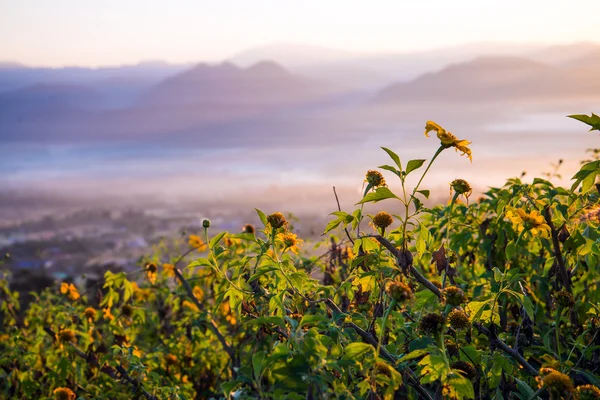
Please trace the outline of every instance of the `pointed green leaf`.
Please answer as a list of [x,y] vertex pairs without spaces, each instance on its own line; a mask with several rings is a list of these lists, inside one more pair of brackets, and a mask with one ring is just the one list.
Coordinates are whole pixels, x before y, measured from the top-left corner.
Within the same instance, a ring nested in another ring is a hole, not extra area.
[[389,149],[384,147],[381,148],[390,156],[397,166],[400,171],[402,171],[402,167],[401,162],[399,157],[396,153]]
[[392,198],[399,199],[399,198],[386,187],[379,187],[373,192],[369,193],[360,201],[356,205],[371,202],[375,203],[383,200]]
[[596,130],[600,130],[600,116],[596,115],[596,114],[592,113],[590,117],[584,114],[574,115],[570,115],[567,117],[575,119],[584,123],[592,127],[590,131]]
[[424,159],[417,159],[415,160],[410,160],[407,165],[406,174],[407,175],[411,172],[418,169],[419,168],[423,165],[426,160]]

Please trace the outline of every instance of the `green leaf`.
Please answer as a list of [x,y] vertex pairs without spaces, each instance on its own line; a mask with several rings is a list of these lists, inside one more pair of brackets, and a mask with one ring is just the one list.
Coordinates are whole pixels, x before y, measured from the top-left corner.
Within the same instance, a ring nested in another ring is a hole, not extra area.
[[267,219],[266,215],[260,210],[259,209],[255,209],[260,219],[264,226],[266,226],[268,222]]
[[398,169],[392,166],[388,165],[381,165],[383,166],[379,166],[378,168],[389,171],[400,177],[401,173]]
[[516,253],[516,245],[514,241],[515,240],[512,240],[508,242],[506,246],[505,253],[507,260],[511,260]]
[[584,114],[570,115],[567,117],[572,118],[582,122],[592,127],[590,131],[596,130],[600,130],[600,116],[596,115],[597,114],[592,113],[590,117]]
[[399,362],[403,362],[418,358],[427,354],[431,353],[431,349],[429,348],[421,348],[423,349],[419,349],[412,351],[404,356],[397,361]]
[[395,163],[400,171],[402,171],[402,167],[401,162],[399,157],[396,153],[389,149],[384,147],[381,147],[392,159]]
[[457,399],[474,399],[475,395],[473,385],[469,379],[456,372],[450,375],[446,383],[449,390],[448,394],[450,398]]
[[418,169],[419,168],[423,165],[426,160],[424,159],[417,159],[415,160],[410,160],[407,165],[406,174],[407,175],[411,172]]
[[257,380],[260,379],[262,372],[263,366],[265,359],[265,352],[263,351],[259,351],[255,353],[254,353],[252,357],[252,363],[254,375]]
[[430,194],[430,190],[424,189],[422,190],[417,190],[417,193],[419,193],[423,195],[424,197],[428,199]]
[[352,359],[356,359],[359,357],[366,355],[370,353],[374,358],[376,349],[372,345],[365,343],[357,342],[353,342],[346,346],[345,351],[345,358]]
[[371,202],[375,203],[383,200],[392,198],[399,199],[399,198],[386,187],[379,187],[373,192],[369,193],[360,201],[355,205]]
[[305,314],[302,318],[300,322],[299,327],[302,327],[306,325],[312,324],[316,324],[320,322],[326,322],[330,320],[325,316],[323,315],[317,315],[319,314],[313,315],[309,314]]
[[338,219],[333,220],[328,223],[323,234],[325,234],[336,228],[341,224],[342,220],[338,218]]
[[214,248],[222,239],[227,233],[228,232],[221,232],[210,240],[209,243],[209,248]]
[[493,268],[494,277],[495,281],[499,283],[504,281],[504,274],[496,267]]

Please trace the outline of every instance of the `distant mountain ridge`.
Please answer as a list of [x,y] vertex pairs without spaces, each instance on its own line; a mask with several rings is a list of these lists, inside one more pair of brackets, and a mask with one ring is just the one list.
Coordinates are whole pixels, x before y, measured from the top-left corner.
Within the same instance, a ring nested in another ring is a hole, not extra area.
[[295,75],[280,65],[272,61],[262,61],[245,68],[241,68],[228,61],[217,65],[201,64],[166,79],[151,89],[143,103],[149,105],[167,105],[208,103],[225,104],[277,104],[307,101],[325,97],[336,92],[336,87],[326,82],[321,82]]

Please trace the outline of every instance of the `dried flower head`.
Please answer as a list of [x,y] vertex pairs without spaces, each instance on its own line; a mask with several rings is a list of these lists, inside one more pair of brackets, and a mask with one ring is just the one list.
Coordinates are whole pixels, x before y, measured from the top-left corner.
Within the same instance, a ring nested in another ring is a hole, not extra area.
[[449,355],[452,357],[458,357],[459,353],[459,349],[455,341],[447,340],[445,342],[445,346],[447,350]]
[[554,370],[555,371],[550,372],[542,377],[542,381],[544,386],[546,386],[551,393],[561,395],[568,395],[574,391],[573,382],[569,376],[558,371]]
[[388,213],[384,211],[381,211],[376,214],[373,218],[373,224],[377,227],[381,229],[385,229],[393,223],[393,217]]
[[127,304],[124,304],[121,308],[121,312],[124,317],[129,318],[133,315],[133,312],[134,310],[132,306]]
[[167,354],[165,357],[166,364],[169,365],[176,365],[177,363],[177,358],[175,355],[171,354]]
[[242,229],[243,234],[244,233],[255,234],[255,227],[251,224],[245,224]]
[[95,309],[91,307],[89,307],[85,309],[83,313],[85,318],[90,322],[95,319],[97,314]]
[[467,302],[467,297],[463,291],[459,287],[455,286],[450,286],[445,288],[442,292],[447,303],[454,306],[458,306],[462,304]]
[[464,195],[467,200],[472,193],[472,188],[468,182],[462,179],[456,179],[452,181],[450,185],[451,189],[451,193],[453,191],[459,195]]
[[382,174],[378,171],[373,170],[369,170],[366,174],[366,177],[365,182],[367,182],[370,186],[374,188],[379,187],[386,186],[386,182]]
[[439,333],[444,325],[445,321],[444,317],[442,315],[435,313],[429,313],[421,318],[419,327],[421,331],[427,334],[435,334]]
[[386,293],[393,299],[400,303],[410,300],[414,297],[412,290],[409,286],[402,282],[396,281],[392,281],[387,284],[386,289]]
[[73,330],[69,329],[61,329],[58,334],[58,340],[65,343],[69,342],[73,342],[75,339],[75,333]]
[[268,215],[267,218],[268,224],[270,224],[274,229],[278,229],[282,227],[287,224],[287,221],[284,215],[280,212],[275,212],[275,213]]
[[575,302],[573,295],[564,289],[563,289],[555,293],[554,293],[553,297],[556,302],[560,307],[565,308],[571,308],[574,306]]
[[456,330],[465,329],[469,328],[471,324],[468,316],[463,310],[459,309],[454,309],[449,313],[447,318],[450,325]]
[[600,399],[600,389],[590,384],[579,386],[575,389],[575,398],[579,400],[593,400]]
[[376,375],[383,375],[387,377],[391,377],[391,374],[390,367],[387,363],[379,361],[375,363],[374,370]]
[[76,399],[76,395],[72,390],[68,388],[60,387],[61,388],[56,388],[53,392],[55,400],[74,400]]
[[473,364],[460,360],[462,361],[457,361],[451,364],[451,368],[454,369],[460,370],[460,371],[464,372],[464,374],[468,379],[473,380],[477,377],[477,371]]
[[437,136],[440,140],[441,144],[444,148],[455,147],[455,151],[461,151],[462,155],[466,155],[472,162],[472,154],[470,148],[466,147],[472,143],[466,140],[457,139],[452,133],[448,132],[438,124],[432,121],[427,121],[425,129],[425,136],[429,138],[429,132],[434,131],[437,133]]

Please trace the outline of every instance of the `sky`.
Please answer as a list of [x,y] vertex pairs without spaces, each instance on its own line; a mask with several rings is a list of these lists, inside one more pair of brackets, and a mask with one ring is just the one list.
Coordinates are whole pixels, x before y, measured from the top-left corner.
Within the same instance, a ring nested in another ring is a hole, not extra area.
[[600,0],[372,0],[292,0],[176,0],[170,1],[140,0],[0,0],[0,61],[12,61],[34,66],[96,66],[129,64],[150,60],[162,60],[175,63],[222,60],[249,48],[276,43],[292,43],[314,45],[357,52],[402,52],[432,49],[476,42],[549,43],[563,44],[584,41],[597,41],[600,36]]

